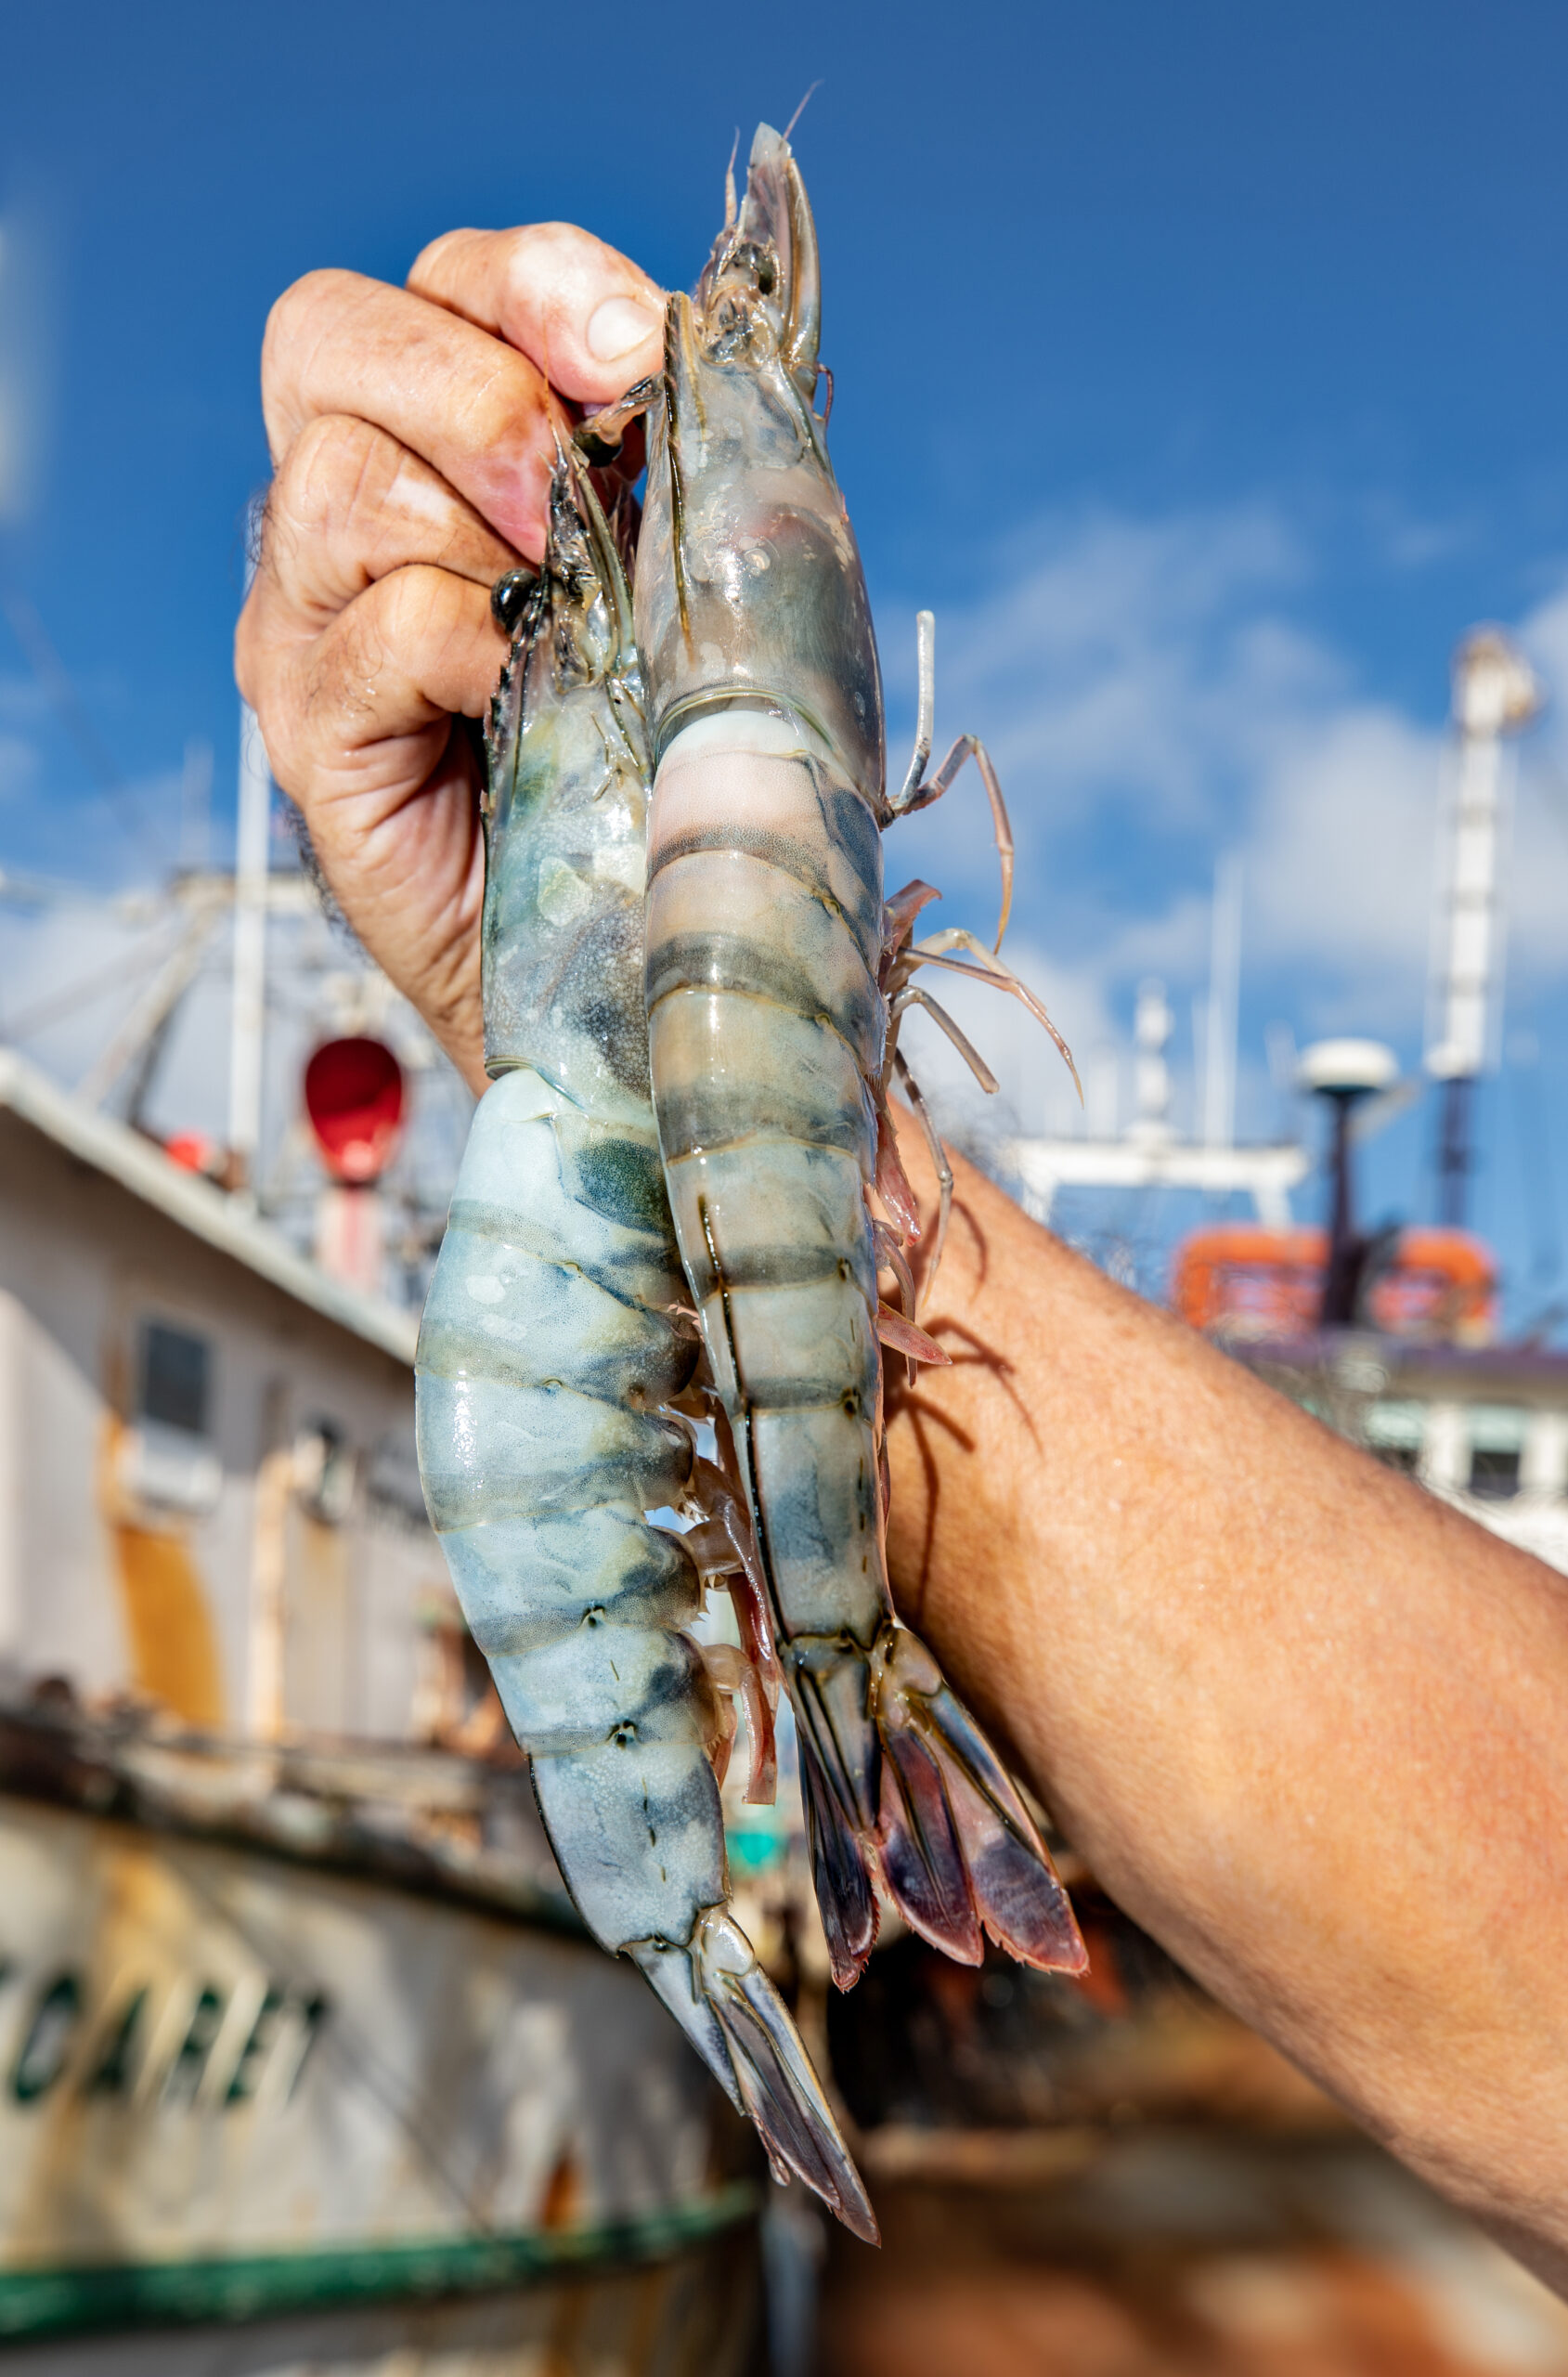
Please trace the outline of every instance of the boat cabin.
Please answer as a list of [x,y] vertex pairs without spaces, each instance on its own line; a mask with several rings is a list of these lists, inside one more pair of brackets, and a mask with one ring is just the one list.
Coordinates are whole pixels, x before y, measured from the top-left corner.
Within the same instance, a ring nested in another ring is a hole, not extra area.
[[413,1433],[414,1316],[320,1271],[275,1229],[125,1125],[84,1109],[17,1058],[0,1055],[0,1685],[103,1707],[143,1700],[200,1731],[267,1739],[307,1734],[428,1740],[460,1715],[466,1676],[454,1602],[421,1498]]

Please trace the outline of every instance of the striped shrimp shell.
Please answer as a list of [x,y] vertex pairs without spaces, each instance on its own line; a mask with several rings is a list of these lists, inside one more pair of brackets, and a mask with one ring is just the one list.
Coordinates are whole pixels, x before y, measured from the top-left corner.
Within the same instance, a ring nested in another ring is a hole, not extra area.
[[755,139],[745,202],[719,237],[694,294],[668,304],[663,378],[651,404],[647,488],[635,609],[656,767],[649,828],[646,976],[654,1105],[681,1260],[742,1467],[780,1658],[796,1715],[818,1899],[839,1985],[856,1979],[875,1938],[877,1877],[914,1929],[964,1962],[979,1962],[984,1929],[1017,1956],[1045,1968],[1082,1969],[1084,1955],[1068,1901],[1019,1794],[922,1643],[894,1619],[885,1567],[878,1256],[866,1199],[877,1174],[889,1012],[881,984],[893,923],[884,907],[880,829],[888,823],[879,663],[860,558],[817,416],[819,278],[813,217],[788,144],[764,125]]
[[488,1090],[476,1111],[419,1340],[418,1421],[425,1495],[465,1614],[521,1745],[561,1871],[589,1928],[606,1948],[633,1956],[734,2101],[754,2118],[779,2176],[797,2173],[862,2236],[876,2234],[867,2199],[790,2018],[732,1916],[713,1752],[722,1732],[704,1656],[686,1631],[704,1606],[703,1579],[681,1540],[645,1515],[687,1498],[693,1465],[692,1431],[666,1408],[688,1387],[699,1350],[672,1314],[686,1293],[664,1190],[650,1095],[641,975],[647,757],[628,591],[613,542],[590,488],[563,460],[553,476],[547,565],[527,604],[490,719],[484,982]]

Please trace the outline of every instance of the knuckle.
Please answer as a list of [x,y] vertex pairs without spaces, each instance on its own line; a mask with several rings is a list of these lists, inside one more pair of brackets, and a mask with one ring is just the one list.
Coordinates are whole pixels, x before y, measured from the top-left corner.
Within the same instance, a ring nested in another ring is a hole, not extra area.
[[469,389],[463,407],[465,440],[478,453],[510,451],[538,437],[542,407],[537,376],[525,359],[498,345],[497,366]]
[[317,734],[324,733],[333,742],[361,739],[355,732],[375,719],[379,708],[378,692],[387,666],[389,636],[383,597],[388,579],[352,604],[310,653],[301,672],[300,707],[302,717]]
[[552,221],[520,227],[507,235],[509,244],[504,262],[504,274],[509,293],[514,302],[534,309],[561,285],[570,283],[600,267],[605,253],[602,242],[590,234],[567,223]]
[[437,733],[447,704],[466,708],[487,697],[494,668],[481,632],[489,614],[486,595],[438,568],[415,564],[390,572],[346,605],[321,631],[304,639],[277,630],[275,603],[257,589],[241,615],[236,637],[236,680],[257,717],[279,784],[309,817],[312,799],[376,746]]
[[425,282],[441,280],[454,257],[477,238],[484,236],[467,228],[455,228],[439,235],[423,248],[416,257],[408,276],[408,286],[417,290]]
[[268,315],[263,342],[264,377],[269,367],[276,370],[297,335],[327,307],[343,304],[362,284],[362,277],[341,267],[322,267],[309,272],[294,281],[274,302]]
[[263,648],[257,626],[257,604],[253,591],[247,599],[236,625],[234,646],[234,670],[237,686],[243,699],[258,715],[263,684]]
[[412,566],[396,569],[379,580],[352,606],[353,617],[346,621],[343,643],[357,663],[378,674],[391,654],[408,651],[421,641],[424,615],[428,608],[428,600],[418,581],[427,574]]
[[334,332],[342,343],[342,324],[374,284],[356,273],[335,267],[317,270],[293,282],[272,305],[264,332],[261,363],[262,407],[274,462],[279,461],[313,408],[307,397],[313,361],[323,347],[330,348]]
[[308,782],[308,770],[301,765],[301,721],[290,683],[293,672],[279,663],[278,656],[245,639],[242,627],[236,643],[236,679],[242,695],[254,713],[275,780],[292,799],[300,799]]
[[535,268],[566,253],[578,252],[585,244],[591,244],[589,235],[573,226],[560,221],[547,221],[514,227],[506,237],[509,243],[508,265],[510,269]]
[[303,708],[313,720],[330,716],[335,734],[349,727],[351,740],[361,740],[367,726],[385,732],[389,712],[425,708],[417,689],[428,675],[446,638],[445,616],[457,583],[440,571],[419,565],[398,568],[371,585],[347,607],[317,643],[305,671]]
[[348,414],[319,415],[304,427],[280,468],[275,484],[274,520],[305,536],[329,535],[350,521],[360,505],[378,502],[395,475],[398,455],[393,440],[371,423]]
[[[367,612],[367,631],[376,638],[382,656],[395,654],[407,665],[418,654],[446,642],[461,605],[462,583],[440,568],[414,564],[393,571],[379,582],[359,606]],[[421,673],[416,667],[407,667],[409,676]]]

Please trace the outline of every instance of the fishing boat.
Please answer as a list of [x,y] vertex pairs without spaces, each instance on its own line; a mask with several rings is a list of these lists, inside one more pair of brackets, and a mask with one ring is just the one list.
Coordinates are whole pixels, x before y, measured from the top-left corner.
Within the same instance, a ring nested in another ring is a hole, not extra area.
[[636,1972],[605,1957],[583,1931],[555,1871],[524,1772],[457,1614],[420,1500],[413,1451],[413,1315],[308,1258],[219,1188],[9,1055],[0,1059],[0,2364],[19,2371],[360,2369],[396,2348],[398,2370],[540,2368],[740,2370],[758,2319],[757,2170],[746,2133]]

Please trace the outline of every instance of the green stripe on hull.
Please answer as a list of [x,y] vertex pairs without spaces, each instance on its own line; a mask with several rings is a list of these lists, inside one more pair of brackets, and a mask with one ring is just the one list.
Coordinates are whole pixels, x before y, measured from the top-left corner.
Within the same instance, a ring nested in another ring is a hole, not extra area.
[[0,2272],[0,2340],[108,2329],[250,2321],[307,2310],[509,2290],[565,2275],[593,2275],[670,2258],[754,2216],[759,2201],[755,2186],[738,2181],[702,2202],[636,2219],[580,2229],[320,2249],[307,2252]]

